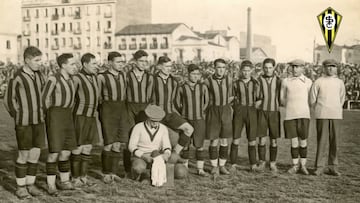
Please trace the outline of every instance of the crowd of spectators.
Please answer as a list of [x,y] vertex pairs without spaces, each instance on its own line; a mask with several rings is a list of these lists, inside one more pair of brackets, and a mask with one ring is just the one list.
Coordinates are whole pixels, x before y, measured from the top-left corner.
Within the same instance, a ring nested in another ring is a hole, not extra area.
[[[345,84],[346,90],[346,96],[347,100],[360,101],[360,64],[339,64],[339,70],[338,74],[339,78],[343,80]],[[0,66],[0,96],[2,96],[6,87],[7,82],[12,76],[21,66],[20,64],[16,64],[8,63],[8,64]],[[305,66],[305,75],[309,78],[314,81],[323,74],[323,70],[321,65],[316,65],[308,62]],[[187,70],[187,66],[190,62],[184,63],[174,63],[173,74],[180,82],[186,80]],[[288,77],[292,74],[287,63],[278,63],[276,66],[276,74],[282,78]],[[53,73],[59,68],[55,62],[51,62],[43,65],[40,70],[45,77],[45,78]],[[212,62],[201,62],[197,64],[201,67],[204,79],[214,72],[214,67]],[[228,63],[228,70],[235,80],[239,77],[239,72],[240,62],[230,61]],[[252,76],[256,78],[262,74],[262,63],[257,63],[259,64],[255,64],[255,68]],[[149,65],[149,71],[153,73],[157,72],[156,65]],[[99,67],[100,71],[107,70],[107,64],[100,64]],[[130,60],[125,69],[126,72],[131,69],[133,64]],[[79,68],[80,70],[80,64],[78,64]]]

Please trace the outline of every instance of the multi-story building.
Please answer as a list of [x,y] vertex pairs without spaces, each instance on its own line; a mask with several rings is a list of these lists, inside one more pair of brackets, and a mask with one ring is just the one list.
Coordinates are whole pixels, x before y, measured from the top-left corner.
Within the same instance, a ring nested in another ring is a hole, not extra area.
[[360,64],[360,44],[349,46],[343,45],[345,46],[341,46],[334,44],[330,53],[329,53],[328,49],[326,45],[319,45],[315,48],[314,53],[314,63],[319,64],[321,64],[323,60],[331,58],[341,63]]
[[[178,62],[212,60],[221,57],[237,60],[239,59],[239,43],[236,37],[228,37],[218,33],[212,34],[204,34],[195,32],[183,23],[175,23],[171,24],[149,24],[129,25],[116,33],[116,44],[121,53],[126,55],[127,59],[131,58],[133,53],[138,49],[142,49],[148,52],[150,56],[149,58],[151,62],[156,61],[159,56],[166,55]],[[236,53],[233,53],[234,49]]]
[[[115,50],[115,33],[118,25],[120,27],[134,19],[142,23],[151,21],[151,7],[143,8],[139,1],[135,0],[130,2],[126,0],[22,0],[22,48],[32,45],[40,48],[43,52],[45,61],[54,60],[59,54],[67,52],[72,53],[77,57],[79,57],[86,52],[90,52],[94,54],[102,61],[106,58],[108,52]],[[117,12],[121,8],[134,8],[131,10],[136,10],[136,8],[148,10],[148,12],[143,12],[147,15],[134,15],[127,12]],[[142,0],[141,1],[151,5],[151,0]],[[127,15],[129,18],[122,20],[122,17]]]
[[19,62],[18,61],[18,39],[19,39],[17,34],[11,33],[0,33],[0,43],[1,41],[0,48],[0,61],[6,63],[10,62],[15,63]]

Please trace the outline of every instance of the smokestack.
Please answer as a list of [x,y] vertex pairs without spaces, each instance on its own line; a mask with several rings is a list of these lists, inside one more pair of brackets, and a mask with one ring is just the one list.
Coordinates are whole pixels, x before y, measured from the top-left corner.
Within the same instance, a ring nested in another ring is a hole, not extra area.
[[248,7],[247,12],[248,12],[247,21],[247,41],[246,58],[249,60],[251,60],[252,46],[252,39],[251,22],[251,9],[252,8]]

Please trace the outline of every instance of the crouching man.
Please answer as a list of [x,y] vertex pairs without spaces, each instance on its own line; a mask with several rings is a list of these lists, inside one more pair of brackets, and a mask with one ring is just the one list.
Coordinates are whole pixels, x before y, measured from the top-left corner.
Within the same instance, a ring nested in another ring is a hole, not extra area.
[[160,107],[155,105],[148,105],[145,110],[145,113],[148,118],[146,121],[138,123],[139,124],[135,125],[130,136],[129,144],[128,149],[133,154],[131,172],[134,180],[140,180],[142,174],[144,174],[149,165],[153,162],[152,152],[159,152],[166,163],[171,154],[171,146],[169,138],[168,131],[167,127],[159,122],[164,118],[165,114],[164,110]]

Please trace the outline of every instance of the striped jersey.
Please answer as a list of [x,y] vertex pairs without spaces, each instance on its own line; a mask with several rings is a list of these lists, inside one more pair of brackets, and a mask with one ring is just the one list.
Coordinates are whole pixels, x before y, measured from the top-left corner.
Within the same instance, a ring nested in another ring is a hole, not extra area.
[[100,101],[124,101],[126,97],[126,77],[124,73],[123,72],[119,72],[116,74],[113,73],[108,70],[97,76],[98,80],[98,84],[100,93]]
[[43,108],[46,109],[53,107],[71,108],[74,106],[75,90],[74,83],[71,78],[67,79],[60,73],[62,72],[58,72],[48,78],[46,82],[45,87],[42,93],[42,98]]
[[260,90],[262,95],[263,95],[263,99],[259,109],[266,111],[279,111],[280,95],[281,83],[281,79],[277,76],[267,77],[263,75],[259,77]]
[[154,80],[153,75],[150,74],[146,72],[143,73],[142,78],[138,80],[133,70],[132,70],[127,73],[127,79],[126,98],[127,102],[134,103],[144,103],[142,104],[150,103],[153,89],[153,84]]
[[205,119],[205,111],[209,103],[209,95],[208,90],[206,85],[202,83],[196,83],[194,87],[190,86],[187,82],[185,84],[179,87],[176,96],[176,100],[175,104],[177,109],[178,109],[182,116],[189,120],[198,120]]
[[252,78],[247,82],[246,82],[241,79],[237,80],[234,85],[234,88],[235,104],[243,106],[253,107],[255,106],[255,102],[261,100],[262,98],[260,93],[260,89],[259,84],[257,80],[253,78]]
[[32,75],[24,71],[23,67],[15,73],[13,78],[9,80],[8,86],[5,95],[4,100],[4,104],[6,108],[12,117],[14,117],[16,125],[26,126],[29,125],[42,123],[44,120],[42,105],[41,100],[41,92],[44,84],[44,80],[40,72],[37,71]]
[[99,94],[96,75],[87,74],[83,68],[79,73],[74,76],[73,77],[75,89],[75,100],[74,113],[77,115],[81,115],[89,117],[95,117],[95,114],[97,110]]
[[176,93],[178,87],[178,83],[171,75],[165,80],[159,75],[158,74],[154,76],[154,83],[152,100],[154,104],[160,106],[167,113],[171,113],[175,111],[176,111],[174,105]]
[[205,80],[205,84],[207,85],[209,92],[209,97],[210,101],[209,105],[214,106],[224,106],[230,104],[231,102],[229,98],[232,97],[232,88],[233,90],[232,84],[233,86],[232,78],[229,76],[225,76],[221,79],[216,79],[215,75],[211,76]]

